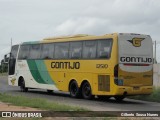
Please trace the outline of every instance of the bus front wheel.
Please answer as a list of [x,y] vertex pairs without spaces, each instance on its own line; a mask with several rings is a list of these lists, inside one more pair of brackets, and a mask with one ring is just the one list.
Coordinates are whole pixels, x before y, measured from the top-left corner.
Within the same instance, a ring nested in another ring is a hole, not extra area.
[[48,94],[52,94],[53,92],[53,90],[47,90]]
[[29,89],[25,87],[25,82],[23,78],[22,77],[20,84],[20,88],[21,92],[27,92],[28,90]]
[[82,95],[84,99],[88,99],[88,100],[93,98],[93,97],[90,84],[87,82],[85,82],[82,86]]
[[70,96],[74,98],[76,98],[80,97],[80,91],[78,85],[76,81],[72,81],[69,86]]

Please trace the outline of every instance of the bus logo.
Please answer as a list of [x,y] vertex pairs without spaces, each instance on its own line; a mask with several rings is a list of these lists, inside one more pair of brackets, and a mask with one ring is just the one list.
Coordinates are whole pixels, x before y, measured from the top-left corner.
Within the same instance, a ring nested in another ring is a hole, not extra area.
[[141,41],[142,41],[146,38],[133,38],[132,40],[128,40],[131,44],[132,42],[132,45],[136,47],[140,47],[141,45]]
[[15,80],[17,79],[12,79],[11,82],[13,86],[15,84]]

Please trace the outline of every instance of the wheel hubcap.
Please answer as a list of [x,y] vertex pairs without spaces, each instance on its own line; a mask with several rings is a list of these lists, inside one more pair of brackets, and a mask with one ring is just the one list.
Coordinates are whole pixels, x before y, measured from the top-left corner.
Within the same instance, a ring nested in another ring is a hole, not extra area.
[[90,88],[87,84],[84,88],[84,92],[86,96],[89,96],[90,94]]

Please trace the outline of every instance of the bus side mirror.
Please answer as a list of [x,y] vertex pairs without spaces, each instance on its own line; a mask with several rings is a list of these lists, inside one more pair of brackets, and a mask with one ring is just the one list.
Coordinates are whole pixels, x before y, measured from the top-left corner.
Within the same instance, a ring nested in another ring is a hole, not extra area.
[[7,55],[8,54],[4,55],[4,63],[8,63],[9,59],[9,57],[7,57]]
[[12,53],[10,52],[9,54],[9,58],[11,58],[12,57]]

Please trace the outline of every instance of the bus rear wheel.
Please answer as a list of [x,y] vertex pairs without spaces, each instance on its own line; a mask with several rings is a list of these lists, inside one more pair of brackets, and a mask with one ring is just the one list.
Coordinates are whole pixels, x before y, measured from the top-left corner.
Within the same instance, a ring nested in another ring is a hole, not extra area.
[[80,90],[76,81],[72,81],[69,86],[70,96],[74,98],[79,98],[80,96]]
[[29,89],[25,87],[25,82],[23,78],[22,77],[20,84],[20,88],[21,92],[27,92],[28,90]]
[[85,82],[82,86],[82,95],[84,99],[88,99],[88,100],[93,98],[91,87],[89,83],[87,82]]

